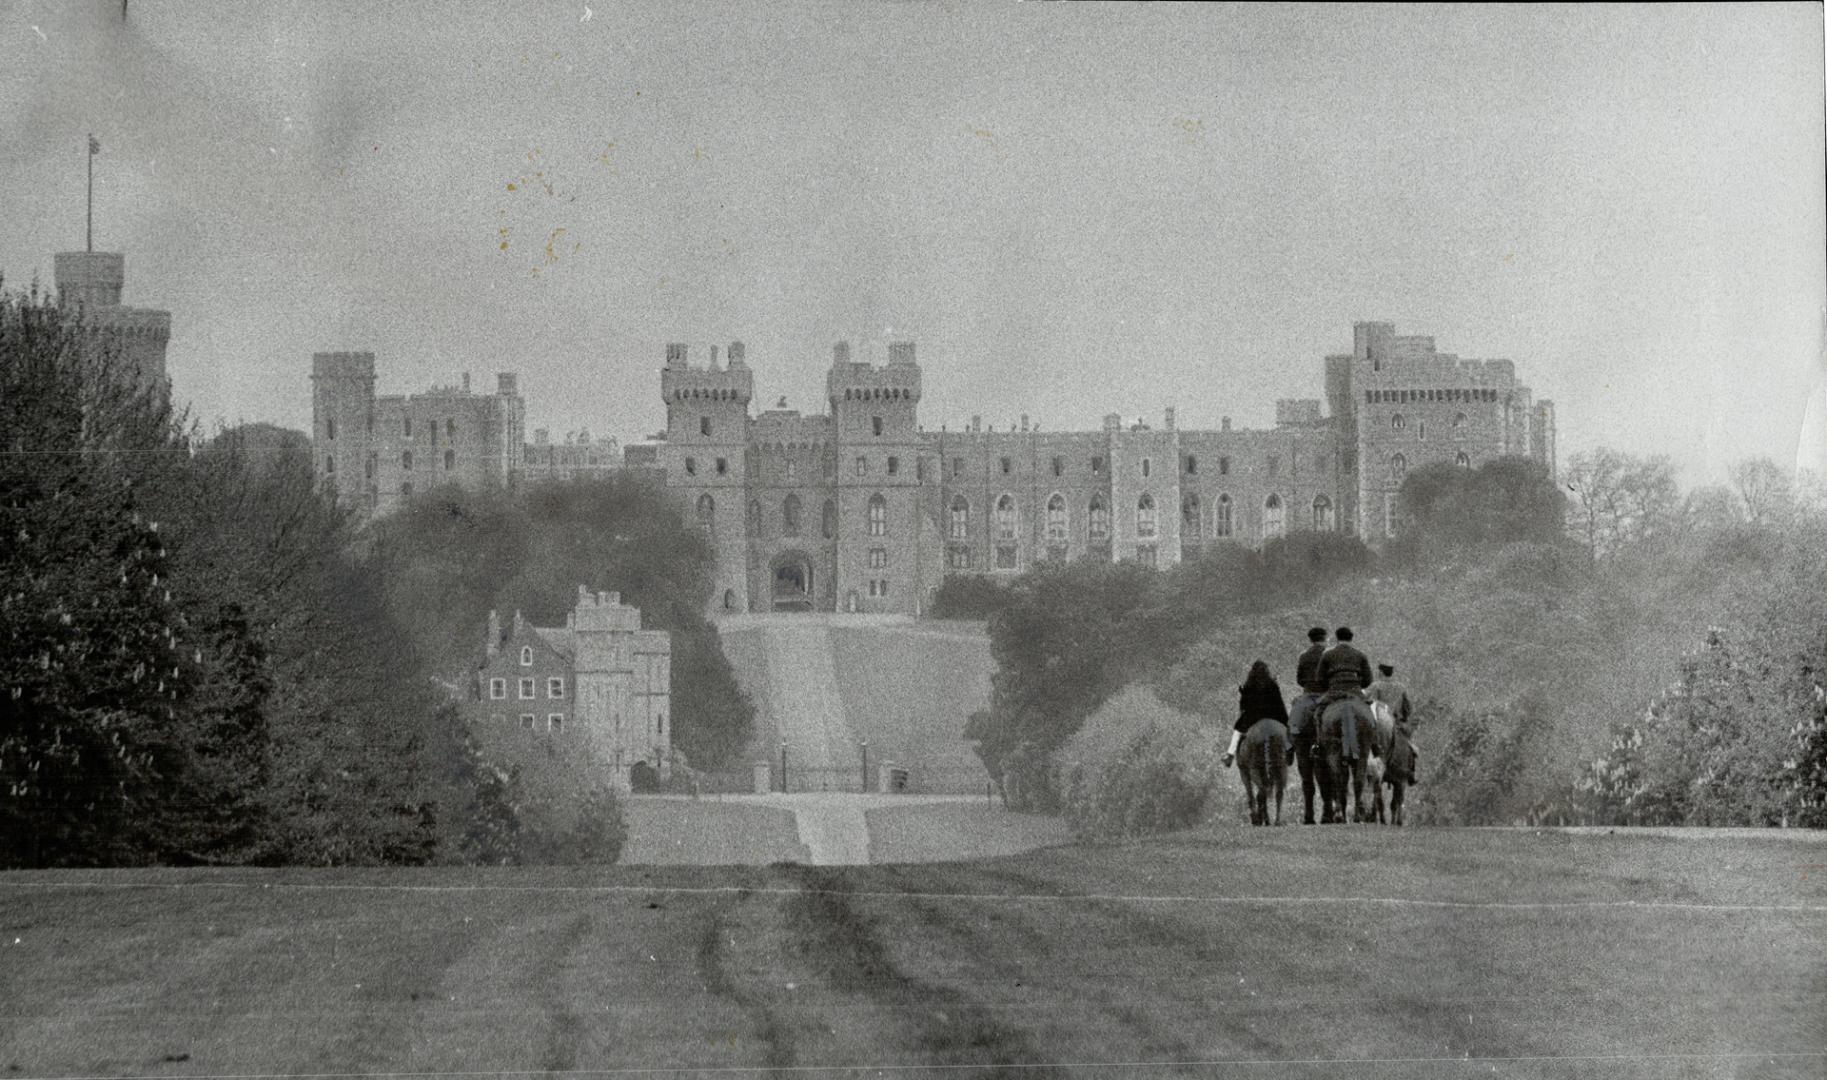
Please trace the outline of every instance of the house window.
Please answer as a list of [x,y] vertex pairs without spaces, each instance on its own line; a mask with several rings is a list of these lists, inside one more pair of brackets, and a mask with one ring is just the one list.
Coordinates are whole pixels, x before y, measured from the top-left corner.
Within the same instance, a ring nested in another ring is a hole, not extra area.
[[727,458],[719,457],[715,461],[715,470],[718,475],[726,475],[728,470],[728,463]]
[[1145,493],[1138,499],[1136,515],[1136,534],[1138,538],[1147,539],[1157,536],[1157,523],[1155,502],[1151,494]]
[[520,715],[521,728],[528,731],[534,730],[536,722],[536,715],[528,712]]
[[955,541],[961,541],[968,538],[968,502],[963,495],[956,495],[952,501],[950,509],[949,538]]
[[884,432],[884,419],[880,416],[874,416],[872,419],[872,430],[874,435],[878,437],[882,436]]
[[1230,460],[1227,455],[1219,457],[1219,475],[1230,475]]
[[1233,506],[1231,498],[1226,494],[1221,494],[1217,501],[1214,520],[1214,536],[1218,538],[1228,538],[1234,536],[1233,513]]
[[401,458],[402,469],[409,471],[413,469],[413,453],[409,450],[403,452]]
[[684,468],[687,476],[696,476],[696,463],[694,458],[689,456],[684,459]]
[[1202,539],[1202,518],[1200,501],[1197,493],[1185,493],[1182,500],[1182,538],[1196,540]]
[[714,534],[714,524],[715,506],[713,497],[707,493],[700,496],[696,505],[696,511],[700,527],[708,533]]
[[536,698],[536,680],[531,677],[523,677],[518,680],[518,697],[523,700]]
[[1104,460],[1102,456],[1093,456],[1090,460],[1090,470],[1093,475],[1102,475],[1104,467]]
[[893,476],[898,474],[898,457],[891,455],[886,459],[886,471],[888,475]]
[[885,569],[887,565],[887,552],[885,548],[878,547],[869,549],[868,558],[868,565],[870,569]]
[[859,476],[863,476],[867,474],[867,458],[863,456],[857,456],[854,460],[854,475]]
[[1158,567],[1158,551],[1155,544],[1143,544],[1137,546],[1137,563],[1150,568]]
[[1056,455],[1052,457],[1051,463],[1052,475],[1056,477],[1063,477],[1064,457]]
[[564,721],[564,715],[561,713],[553,713],[548,715],[548,732],[555,734],[561,732]]
[[519,661],[522,666],[531,666],[533,662],[533,649],[529,646],[523,646],[520,651],[520,657]]
[[885,497],[879,492],[870,497],[867,510],[868,536],[879,537],[887,535],[887,506]]
[[1093,494],[1089,505],[1088,524],[1088,536],[1091,543],[1096,544],[1108,542],[1109,536],[1109,511],[1101,495]]
[[1315,498],[1312,506],[1314,527],[1318,531],[1332,531],[1334,527],[1332,506],[1329,498],[1324,495],[1320,495]]
[[444,468],[448,471],[454,469],[456,457],[454,450],[448,449],[444,451]]
[[492,700],[503,700],[507,698],[507,679],[498,677],[490,679],[490,696]]
[[1284,508],[1279,495],[1271,493],[1266,499],[1264,505],[1263,532],[1264,539],[1271,539],[1284,536]]
[[837,518],[835,503],[828,499],[823,505],[821,517],[821,529],[823,538],[829,540],[835,537]]
[[711,419],[707,416],[700,418],[700,428],[701,436],[709,437],[712,433]]
[[1404,430],[1406,426],[1406,421],[1404,416],[1398,413],[1391,416],[1391,425],[1393,430]]
[[1056,543],[1066,541],[1068,537],[1068,524],[1066,500],[1062,494],[1054,493],[1049,499],[1046,509],[1046,537],[1048,541]]
[[1197,457],[1192,455],[1187,455],[1185,459],[1185,473],[1188,475],[1197,475]]
[[1408,466],[1404,454],[1397,453],[1390,458],[1390,479],[1400,482],[1404,477]]
[[557,699],[562,699],[566,696],[565,677],[548,677],[547,697]]
[[1464,452],[1456,453],[1455,464],[1464,468],[1469,468],[1471,463],[1468,455]]
[[1012,458],[1005,456],[1000,458],[1000,469],[1002,474],[1009,475],[1012,471]]
[[789,494],[784,501],[782,509],[783,535],[790,537],[797,537],[800,532],[800,522],[801,502],[797,494]]
[[1001,540],[1013,540],[1017,538],[1018,529],[1016,501],[1012,495],[1006,493],[1000,496],[996,504],[995,513],[997,537]]

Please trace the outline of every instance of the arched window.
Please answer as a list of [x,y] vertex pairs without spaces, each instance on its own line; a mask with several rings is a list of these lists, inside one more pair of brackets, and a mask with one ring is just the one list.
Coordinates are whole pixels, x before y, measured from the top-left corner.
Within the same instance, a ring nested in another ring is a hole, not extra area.
[[1108,509],[1101,495],[1094,493],[1089,504],[1089,538],[1092,543],[1103,543],[1109,540],[1109,514]]
[[1285,529],[1283,504],[1278,494],[1271,493],[1264,502],[1263,535],[1265,540],[1284,536]]
[[1313,504],[1313,516],[1314,528],[1318,531],[1332,531],[1334,527],[1332,505],[1329,498],[1322,494],[1315,498]]
[[[725,611],[734,611],[736,607],[736,597],[733,589],[726,589],[723,595],[723,607]],[[661,720],[663,726],[663,716]]]
[[1402,480],[1406,474],[1407,464],[1404,454],[1397,453],[1390,458],[1390,479],[1398,481]]
[[1185,459],[1185,471],[1187,475],[1196,475],[1197,471],[1197,457],[1192,455],[1187,455]]
[[1182,539],[1200,540],[1203,535],[1203,521],[1199,496],[1195,493],[1188,492],[1182,495]]
[[1013,496],[1005,493],[998,498],[995,510],[997,537],[1001,540],[1015,540],[1018,534],[1016,501]]
[[695,507],[700,526],[708,533],[714,533],[714,517],[715,509],[713,497],[707,493],[700,496]]
[[701,435],[708,437],[712,434],[711,419],[707,416],[700,418],[700,427]]
[[880,493],[875,493],[869,500],[867,510],[868,534],[873,537],[887,536],[887,505],[885,497]]
[[1157,534],[1156,506],[1152,495],[1145,493],[1138,499],[1136,514],[1136,534],[1139,539],[1153,539]]
[[1468,454],[1464,452],[1458,452],[1455,459],[1455,464],[1461,467],[1469,468],[1471,463]]
[[1143,458],[1141,462],[1141,476],[1148,479],[1151,473],[1151,460],[1147,458]]
[[1054,493],[1049,499],[1046,509],[1046,537],[1048,541],[1056,543],[1066,541],[1068,536],[1068,525],[1066,500],[1062,494]]
[[823,538],[828,540],[835,538],[837,523],[837,515],[835,503],[830,500],[826,500],[823,506],[821,518],[821,530]]
[[1221,494],[1218,498],[1215,510],[1214,523],[1214,535],[1219,538],[1228,538],[1234,535],[1233,502],[1228,494]]
[[1405,417],[1399,413],[1393,415],[1391,419],[1391,425],[1394,430],[1401,430],[1405,429],[1406,425]]
[[444,451],[444,468],[448,471],[454,469],[456,457],[454,450],[448,449]]
[[529,646],[523,646],[520,651],[520,657],[519,662],[521,666],[531,666],[533,662],[533,649]]
[[968,539],[968,502],[963,495],[955,495],[950,507],[949,538],[955,541],[962,541]]
[[1452,422],[1452,427],[1456,430],[1463,429],[1467,422],[1467,415],[1463,412],[1459,412],[1455,416]]
[[410,450],[402,452],[401,463],[403,469],[408,471],[413,469],[413,453]]
[[1228,456],[1221,456],[1219,459],[1219,471],[1220,475],[1229,475],[1230,471],[1230,460]]
[[783,534],[788,537],[797,537],[800,533],[800,523],[801,501],[796,494],[789,494],[784,501],[782,510]]
[[882,436],[884,432],[884,418],[880,416],[874,416],[872,419],[872,431],[875,436]]

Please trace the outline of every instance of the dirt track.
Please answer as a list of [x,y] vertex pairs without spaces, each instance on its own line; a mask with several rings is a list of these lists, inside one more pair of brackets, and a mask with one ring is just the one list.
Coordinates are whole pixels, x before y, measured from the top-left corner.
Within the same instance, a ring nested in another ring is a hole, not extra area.
[[1070,848],[972,864],[856,868],[784,866],[740,870],[131,872],[0,876],[0,1076],[628,1070],[812,1070],[812,1076],[917,1075],[950,1064],[952,1076],[1822,1076],[1827,1056],[1827,843],[1772,834],[1669,838],[1516,832],[1282,828],[1212,832],[1119,847]]

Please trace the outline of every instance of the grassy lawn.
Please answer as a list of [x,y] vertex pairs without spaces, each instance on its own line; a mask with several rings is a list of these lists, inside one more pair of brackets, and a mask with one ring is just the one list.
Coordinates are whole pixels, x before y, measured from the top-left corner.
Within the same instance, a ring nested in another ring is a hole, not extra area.
[[1222,828],[1129,845],[1063,848],[971,863],[848,868],[47,872],[0,875],[0,1075],[30,1076],[658,1069],[800,1069],[819,1076],[877,1075],[870,1066],[970,1066],[947,1076],[1823,1076],[1827,1061],[1827,842],[1784,835],[1577,835],[1517,831]]
[[1072,841],[1072,836],[1063,819],[1011,812],[980,802],[964,803],[896,804],[891,801],[867,811],[871,863],[916,863],[1009,855]]
[[708,796],[701,800],[631,798],[623,804],[630,837],[621,857],[624,863],[710,866],[809,860],[791,810],[745,803],[725,803]]

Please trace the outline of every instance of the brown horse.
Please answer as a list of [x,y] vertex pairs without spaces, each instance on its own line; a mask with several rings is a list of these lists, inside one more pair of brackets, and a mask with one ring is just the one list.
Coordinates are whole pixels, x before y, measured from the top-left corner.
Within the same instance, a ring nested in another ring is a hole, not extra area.
[[[1364,821],[1364,782],[1372,725],[1367,719],[1368,709],[1364,702],[1355,698],[1345,698],[1331,703],[1324,708],[1319,725],[1318,751],[1324,807],[1322,823],[1342,823],[1348,820]],[[1350,798],[1349,817],[1347,809],[1347,794]]]
[[1250,809],[1252,825],[1261,826],[1270,824],[1268,801],[1272,791],[1274,798],[1273,825],[1281,825],[1281,807],[1286,788],[1288,759],[1292,742],[1287,727],[1277,720],[1265,718],[1257,721],[1244,736],[1239,749],[1238,767]]

